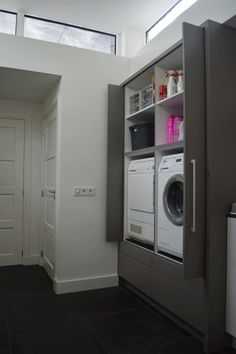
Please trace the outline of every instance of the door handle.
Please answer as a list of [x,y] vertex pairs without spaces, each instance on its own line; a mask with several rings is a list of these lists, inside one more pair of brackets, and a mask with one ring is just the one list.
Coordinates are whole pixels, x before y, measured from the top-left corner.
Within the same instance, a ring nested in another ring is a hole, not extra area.
[[48,190],[51,195],[52,198],[55,199],[55,195],[56,193],[55,189],[50,189]]
[[193,174],[193,181],[192,189],[193,187],[192,203],[193,201],[192,210],[192,223],[191,232],[195,233],[196,229],[196,161],[195,159],[191,159],[190,163],[192,164]]
[[45,189],[42,194],[42,196],[46,196],[54,199],[56,198],[56,190],[54,189]]

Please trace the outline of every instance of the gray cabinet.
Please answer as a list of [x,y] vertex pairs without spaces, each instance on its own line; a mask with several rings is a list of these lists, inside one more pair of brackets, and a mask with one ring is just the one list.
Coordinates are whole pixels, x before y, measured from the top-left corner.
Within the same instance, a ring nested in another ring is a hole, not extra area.
[[151,297],[151,273],[152,253],[137,247],[133,247],[133,245],[125,242],[120,243],[119,266],[119,276],[127,281],[145,294]]
[[[155,113],[156,136],[155,145],[150,149],[134,152],[126,151],[125,158],[132,159],[152,153],[159,162],[162,155],[172,151],[183,151],[185,160],[184,175],[185,179],[184,196],[184,243],[183,262],[181,263],[158,254],[156,244],[152,253],[126,241],[121,242],[119,256],[119,275],[150,298],[203,335],[205,352],[217,351],[230,344],[230,338],[225,332],[225,294],[226,272],[226,212],[229,204],[236,199],[236,169],[232,160],[236,145],[235,133],[236,129],[235,81],[236,77],[236,28],[208,21],[201,27],[183,24],[183,40],[154,61],[146,69],[149,75],[154,72],[161,76],[166,66],[162,63],[173,63],[173,59],[182,61],[185,80],[184,84],[183,103],[185,122],[185,135],[184,144],[174,144],[170,147],[160,140],[166,125],[166,113],[161,105],[149,111],[148,120]],[[121,216],[114,221],[109,215],[108,207],[108,222],[110,226],[108,240],[121,240],[123,232],[118,224]],[[116,171],[120,192],[123,187],[120,183],[123,178],[123,151],[116,152],[120,162]],[[132,81],[140,83],[143,79],[143,71],[126,81],[123,86]],[[122,99],[123,113],[119,113],[120,127],[124,128],[124,108]],[[116,200],[108,197],[112,211],[116,209]],[[117,193],[120,214],[123,194]],[[113,110],[110,110],[109,122],[112,122]],[[116,96],[118,101],[121,90],[117,89]],[[127,133],[122,132],[123,139],[127,141]],[[156,118],[157,112],[163,120]],[[235,26],[236,20],[229,23]],[[111,191],[108,186],[108,196]]]
[[181,319],[200,333],[204,333],[205,317],[204,307],[205,305],[205,289],[203,280],[200,278],[188,281],[184,281],[183,266],[168,260],[164,261],[162,257],[139,247],[131,244],[126,241],[120,243],[119,266],[119,276],[128,282],[143,293],[147,295],[154,300],[164,308],[171,312],[177,317]]
[[152,271],[152,290],[151,297],[155,300],[162,306],[167,309],[178,317],[201,333],[204,333],[205,327],[205,299],[204,294],[198,291],[190,286],[177,280],[172,277],[165,274],[153,268]]

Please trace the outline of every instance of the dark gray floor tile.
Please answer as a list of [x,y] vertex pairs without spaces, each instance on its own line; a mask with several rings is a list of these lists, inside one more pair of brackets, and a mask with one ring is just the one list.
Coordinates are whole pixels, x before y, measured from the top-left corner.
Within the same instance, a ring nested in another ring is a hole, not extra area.
[[2,278],[1,277],[0,275],[0,299],[1,301],[4,297],[4,288],[3,283],[4,283]]
[[72,318],[80,318],[81,322],[84,322],[83,318],[78,314],[75,307],[72,303],[70,299],[67,295],[47,295],[43,294],[37,295],[20,294],[14,295],[8,295],[7,300],[8,322],[10,329],[35,328],[41,327],[46,323],[52,323],[62,322]]
[[34,278],[28,278],[30,279],[22,278],[16,278],[10,277],[6,279],[4,279],[4,292],[6,296],[10,294],[19,294],[21,293],[35,295],[46,293],[47,294],[54,294],[52,282],[50,280],[47,276],[41,277],[37,277],[37,273]]
[[6,305],[4,300],[2,298],[0,301],[0,333],[8,331],[7,330],[7,318]]
[[89,322],[94,332],[110,353],[115,354],[122,353],[122,354],[140,350],[140,352],[150,347],[152,348],[157,347],[163,343],[171,343],[182,337],[186,337],[186,333],[180,330],[167,321],[160,315],[156,312],[147,308],[136,308],[138,309],[124,311],[102,317],[90,318]]
[[81,325],[81,323],[75,320],[71,320],[60,324],[59,323],[53,326],[49,326],[36,330],[24,330],[12,332],[10,333],[12,354],[81,354],[105,354],[107,353],[86,325]]
[[41,267],[37,265],[31,266],[26,266],[19,265],[15,266],[6,266],[0,267],[0,279],[5,279],[14,278],[12,279],[23,278],[27,279],[31,278],[33,279],[41,277],[47,277],[47,275],[44,270],[43,267]]
[[160,343],[154,347],[150,347],[145,350],[139,350],[135,351],[135,354],[204,354],[203,347],[200,343],[197,342],[186,337],[175,341],[169,342]]
[[97,316],[105,314],[133,308],[142,307],[146,305],[129,291],[127,289],[120,287],[112,287],[114,288],[109,288],[94,290],[71,294],[71,298],[73,302],[81,313],[86,317]]
[[0,333],[0,354],[10,354],[10,349],[8,337],[8,333],[6,332],[4,333]]
[[236,354],[236,350],[232,348],[228,348],[217,352],[216,354]]

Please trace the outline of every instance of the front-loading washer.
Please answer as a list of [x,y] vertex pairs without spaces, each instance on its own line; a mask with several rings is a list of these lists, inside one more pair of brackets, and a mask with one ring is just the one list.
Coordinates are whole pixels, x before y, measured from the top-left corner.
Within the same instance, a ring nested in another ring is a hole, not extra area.
[[184,178],[184,158],[183,153],[178,153],[180,154],[168,155],[163,157],[158,169],[158,217],[157,237],[158,251],[167,254],[175,256],[179,258],[183,258],[183,200]]

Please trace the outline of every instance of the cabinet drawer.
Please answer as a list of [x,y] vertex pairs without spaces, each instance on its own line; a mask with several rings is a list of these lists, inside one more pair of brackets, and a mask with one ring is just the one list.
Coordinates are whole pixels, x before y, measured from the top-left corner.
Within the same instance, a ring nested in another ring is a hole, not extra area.
[[183,265],[173,261],[167,258],[157,254],[158,255],[153,255],[152,265],[155,270],[166,275],[171,277],[178,281],[182,282],[183,283],[187,286],[191,287],[196,290],[203,293],[205,292],[205,288],[204,279],[202,278],[198,278],[186,280],[184,280],[184,272]]
[[151,297],[161,305],[181,319],[189,324],[200,332],[204,334],[204,294],[194,289],[189,287],[182,283],[164,274],[160,273],[154,269],[152,269],[152,284]]
[[120,254],[119,261],[119,276],[123,278],[138,289],[144,293],[150,296],[151,292],[151,268],[143,263],[142,263],[135,259],[121,252]]
[[150,267],[151,267],[152,261],[152,257],[153,253],[137,246],[126,241],[120,243],[120,252],[130,256],[130,257],[134,258],[139,261],[145,264]]

